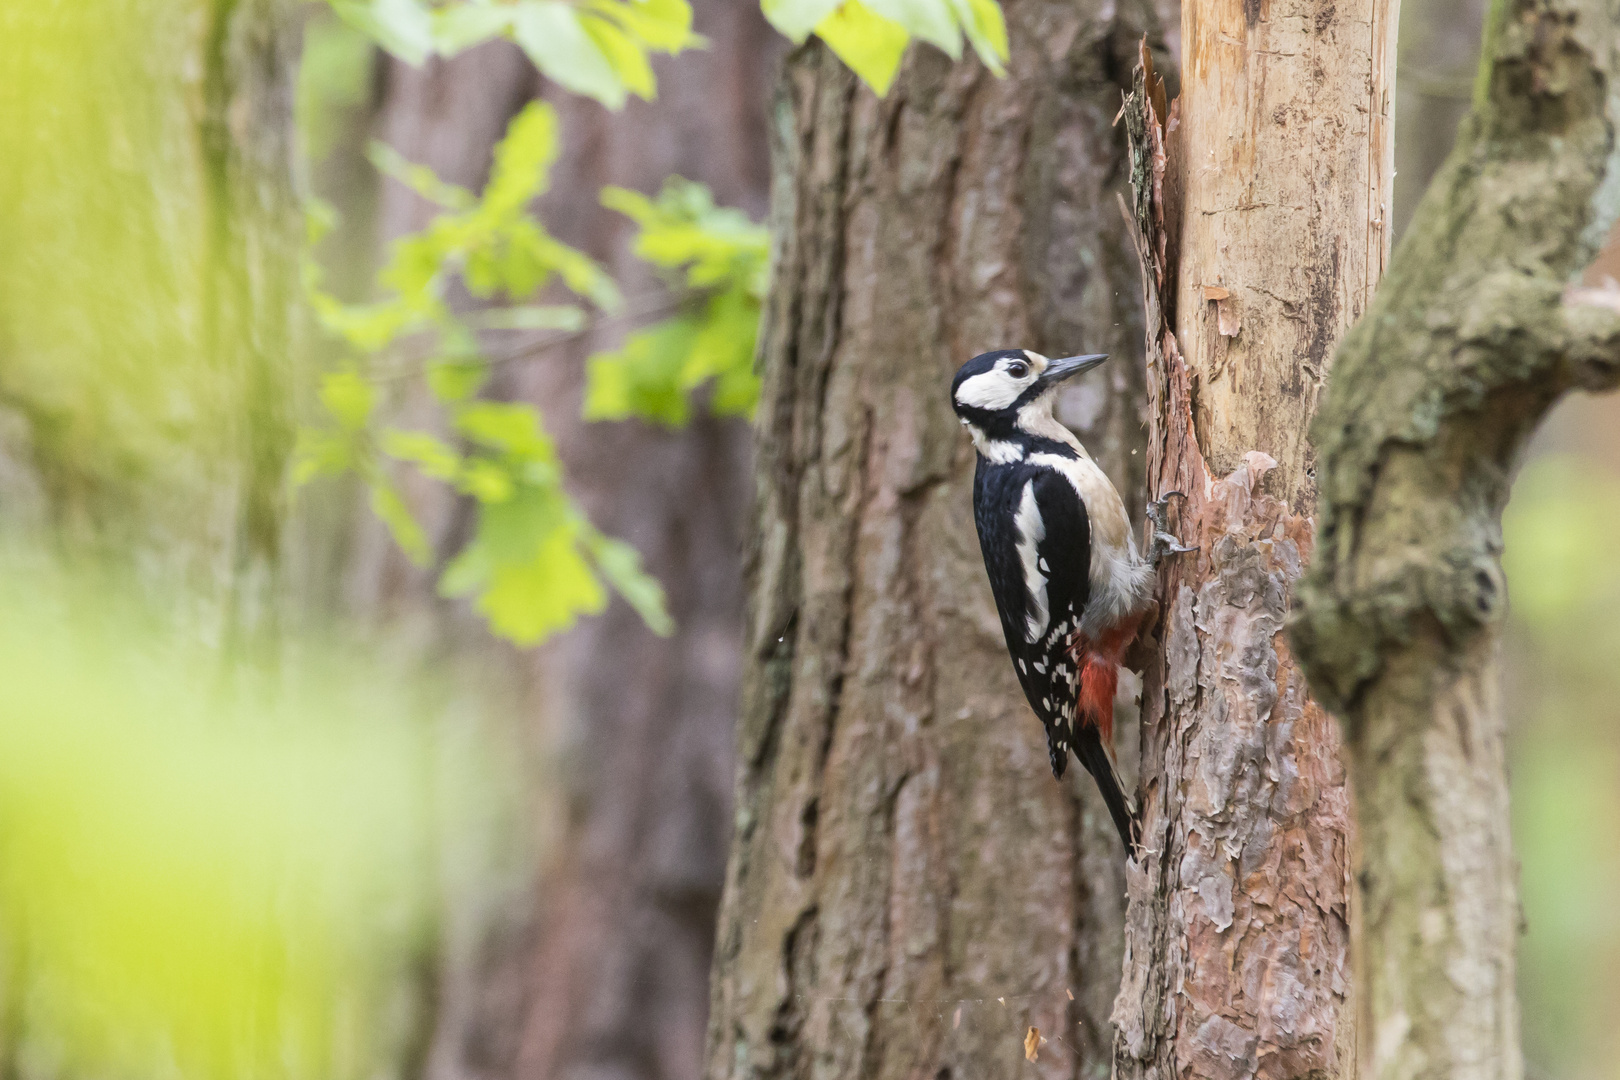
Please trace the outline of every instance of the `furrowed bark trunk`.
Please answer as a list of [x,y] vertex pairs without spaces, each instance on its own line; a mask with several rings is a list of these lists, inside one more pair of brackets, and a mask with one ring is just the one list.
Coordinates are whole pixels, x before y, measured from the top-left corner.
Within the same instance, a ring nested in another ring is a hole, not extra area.
[[1503,760],[1503,718],[1494,667],[1506,594],[1500,568],[1501,512],[1526,441],[1553,403],[1570,388],[1611,389],[1620,377],[1620,300],[1613,243],[1592,261],[1617,216],[1620,7],[1611,2],[1500,0],[1488,16],[1482,67],[1457,146],[1419,206],[1380,295],[1342,347],[1313,437],[1319,450],[1321,539],[1292,638],[1315,688],[1345,723],[1363,843],[1357,884],[1365,917],[1360,978],[1362,1074],[1369,1077],[1516,1078],[1522,1074],[1513,954],[1519,922]]
[[1131,871],[1125,983],[1115,1006],[1115,1063],[1120,1077],[1311,1077],[1355,1075],[1355,1020],[1350,965],[1351,804],[1337,726],[1311,698],[1283,634],[1292,591],[1311,555],[1314,461],[1305,436],[1337,340],[1367,305],[1388,251],[1395,5],[1384,0],[1337,3],[1190,0],[1183,8],[1182,95],[1171,105],[1148,65],[1127,107],[1148,312],[1149,488],[1155,498],[1171,497],[1173,530],[1199,551],[1166,559],[1161,572],[1162,613],[1144,670],[1142,749],[1145,856]]
[[[1125,859],[1104,807],[1082,769],[1054,782],[1038,724],[1023,701],[1004,646],[971,519],[972,448],[949,411],[948,381],[955,368],[978,351],[1018,345],[1058,354],[1095,350],[1132,351],[1140,331],[1129,242],[1110,189],[1124,178],[1124,148],[1111,123],[1137,41],[1154,21],[1148,6],[1013,0],[1007,6],[1013,54],[1007,79],[915,47],[886,99],[878,100],[817,44],[789,58],[773,116],[775,271],[760,344],[765,388],[756,428],[756,479],[735,833],[717,944],[708,1049],[709,1078],[1021,1076],[1030,1026],[1042,1075],[1101,1076],[1108,1072],[1107,1012],[1118,974]],[[1079,388],[1064,410],[1133,505],[1140,505],[1139,377],[1133,364],[1116,364]]]

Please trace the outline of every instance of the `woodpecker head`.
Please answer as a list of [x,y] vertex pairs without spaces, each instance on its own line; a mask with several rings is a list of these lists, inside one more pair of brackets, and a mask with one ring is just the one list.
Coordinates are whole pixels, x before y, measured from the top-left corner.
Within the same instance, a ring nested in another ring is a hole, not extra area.
[[993,460],[1037,438],[1073,441],[1053,416],[1056,387],[1066,379],[1093,368],[1107,359],[1106,354],[1091,354],[1052,360],[1029,350],[1015,349],[990,352],[974,357],[959,369],[952,382],[952,405],[962,424],[968,428],[980,453]]

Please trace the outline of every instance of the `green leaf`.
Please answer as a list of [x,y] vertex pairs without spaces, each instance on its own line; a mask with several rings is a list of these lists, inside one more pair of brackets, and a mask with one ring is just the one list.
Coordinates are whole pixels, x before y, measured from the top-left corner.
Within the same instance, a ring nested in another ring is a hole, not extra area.
[[833,12],[816,25],[815,32],[849,68],[880,96],[884,96],[891,85],[909,40],[906,27],[873,11],[859,0],[844,0]]
[[345,431],[359,431],[366,426],[376,405],[376,392],[373,386],[356,371],[346,370],[329,374],[322,379],[319,395],[324,406]]
[[950,0],[862,0],[874,14],[890,20],[917,37],[937,46],[954,60],[960,60],[962,48],[962,28],[959,24],[957,14]]
[[427,379],[430,390],[437,399],[447,404],[465,401],[480,389],[488,377],[488,369],[485,364],[477,362],[460,362],[447,360],[430,364],[427,370]]
[[555,456],[551,441],[540,429],[538,413],[533,406],[522,403],[476,402],[461,409],[455,418],[456,428],[473,441],[491,449],[502,451],[514,457],[553,462]]
[[766,19],[778,30],[796,43],[802,43],[816,27],[838,7],[840,0],[762,0],[761,7]]
[[467,461],[457,476],[456,485],[459,490],[485,504],[504,503],[512,499],[516,491],[516,485],[509,470],[502,465],[487,458],[474,458]]
[[505,135],[495,148],[490,179],[484,191],[483,204],[491,213],[504,214],[524,209],[533,199],[545,191],[548,173],[558,154],[558,122],[555,112],[548,104],[536,101],[529,104],[510,121]]
[[388,456],[413,464],[426,476],[445,482],[453,481],[461,470],[462,458],[457,452],[437,437],[425,432],[410,432],[391,429],[383,433],[379,447]]
[[519,645],[533,645],[553,633],[570,627],[580,614],[599,614],[606,606],[606,595],[577,548],[572,530],[558,529],[546,538],[535,558],[525,564],[498,564],[491,573],[489,584],[474,606],[489,619],[492,629]]
[[960,9],[964,4],[968,10],[961,17],[970,42],[983,63],[999,77],[1005,74],[1004,64],[1010,57],[1008,37],[1003,13],[996,0],[951,0]]
[[689,417],[688,393],[680,377],[699,332],[698,320],[691,316],[680,316],[631,335],[619,352],[594,354],[587,362],[587,384],[583,411],[587,420],[617,420],[635,416],[676,427],[686,424]]
[[659,582],[644,571],[639,552],[627,543],[595,534],[587,544],[598,569],[606,580],[637,612],[649,628],[657,635],[667,637],[674,632],[674,622],[667,610],[665,594]]
[[594,98],[610,109],[619,110],[626,98],[626,89],[611,62],[587,32],[573,8],[560,0],[522,0],[513,6],[512,23],[514,39],[544,75],[570,91]]
[[331,7],[347,22],[376,42],[392,55],[413,66],[418,66],[434,51],[433,23],[428,10],[415,0],[372,0],[368,3],[357,0],[331,0]]
[[617,77],[627,90],[646,100],[653,100],[656,95],[655,78],[644,46],[626,34],[623,30],[604,19],[582,16],[581,24],[600,50],[608,59]]
[[706,44],[705,39],[691,32],[692,14],[688,0],[588,0],[587,8],[611,19],[648,48],[672,54],[689,47],[700,47]]
[[440,54],[449,57],[475,45],[503,34],[511,24],[511,8],[507,5],[482,2],[462,2],[435,9],[433,16],[433,40]]
[[691,347],[691,354],[682,373],[682,384],[690,390],[711,377],[717,380],[710,401],[710,410],[718,415],[752,415],[760,394],[760,382],[753,365],[760,313],[759,303],[739,288],[716,295],[708,305],[698,334]]
[[664,268],[683,269],[694,300],[683,313],[631,335],[619,351],[595,354],[588,362],[584,415],[589,419],[620,419],[635,416],[673,426],[685,423],[690,413],[688,397],[695,388],[713,379],[710,409],[720,415],[750,415],[758,399],[759,383],[752,366],[769,245],[769,232],[733,208],[716,207],[706,187],[671,176],[655,199],[618,187],[603,190],[602,203],[633,218],[641,227],[633,247],[638,256]]
[[378,140],[372,140],[368,146],[367,157],[379,172],[404,184],[428,200],[448,209],[463,210],[476,205],[477,201],[473,194],[460,186],[444,182],[429,168],[411,163],[392,147]]
[[371,479],[371,509],[388,528],[396,543],[413,564],[423,568],[432,561],[432,551],[425,534],[417,522],[400,494],[385,477],[378,475]]
[[603,188],[598,197],[601,205],[629,216],[639,224],[646,226],[656,220],[658,211],[654,201],[642,194],[626,188],[611,185]]

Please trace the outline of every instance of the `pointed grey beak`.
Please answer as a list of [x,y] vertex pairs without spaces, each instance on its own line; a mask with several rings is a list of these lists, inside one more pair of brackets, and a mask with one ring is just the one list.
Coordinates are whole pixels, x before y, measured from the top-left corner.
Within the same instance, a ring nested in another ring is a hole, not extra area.
[[1042,387],[1050,387],[1060,382],[1098,366],[1108,358],[1108,354],[1089,354],[1053,360],[1039,377],[1038,382]]

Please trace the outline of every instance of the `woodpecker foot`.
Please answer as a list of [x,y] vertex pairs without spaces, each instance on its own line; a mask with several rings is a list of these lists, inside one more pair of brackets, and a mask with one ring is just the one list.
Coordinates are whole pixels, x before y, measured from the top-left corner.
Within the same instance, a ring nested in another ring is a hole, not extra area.
[[1160,499],[1149,503],[1146,511],[1148,519],[1152,527],[1152,537],[1149,547],[1148,561],[1155,569],[1163,556],[1191,552],[1198,550],[1196,545],[1190,546],[1182,545],[1179,539],[1165,529],[1163,519],[1170,498],[1186,498],[1183,492],[1173,491],[1168,493]]

